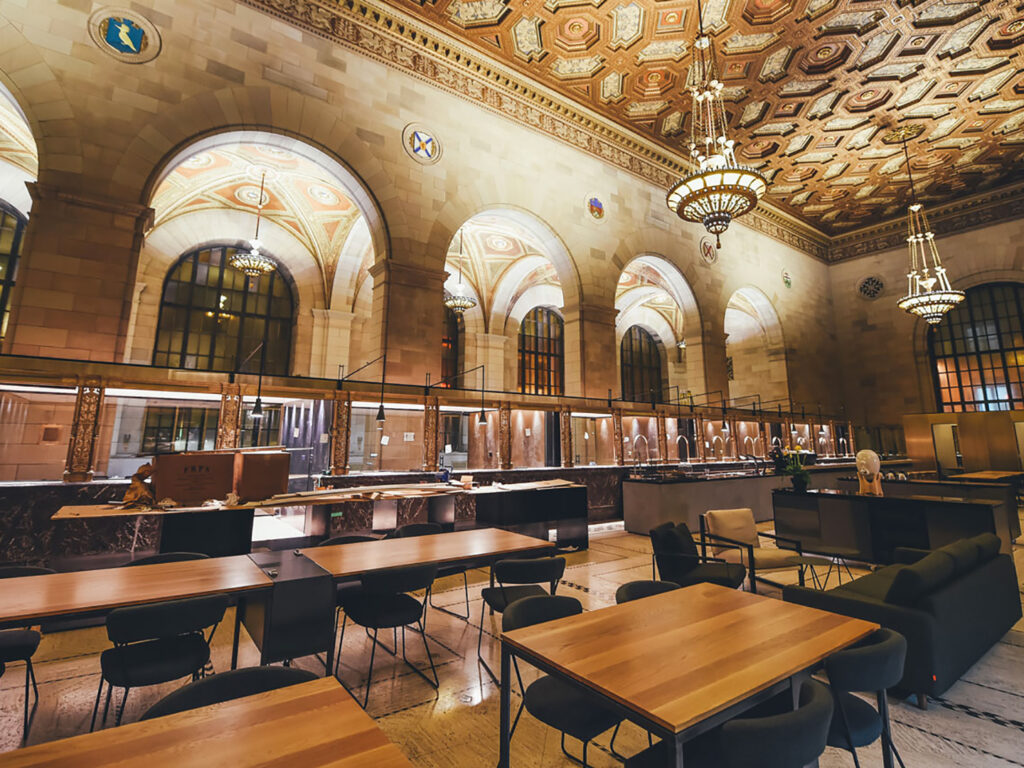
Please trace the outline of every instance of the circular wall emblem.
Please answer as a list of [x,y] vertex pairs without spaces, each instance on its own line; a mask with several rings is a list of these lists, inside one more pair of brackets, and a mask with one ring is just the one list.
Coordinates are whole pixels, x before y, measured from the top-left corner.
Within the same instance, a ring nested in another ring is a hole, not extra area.
[[587,210],[594,220],[603,220],[606,212],[603,202],[596,196],[588,196],[586,202]]
[[413,123],[406,126],[403,132],[403,145],[406,151],[413,159],[422,164],[434,164],[440,159],[442,152],[442,146],[434,134],[421,125]]
[[713,239],[709,237],[703,237],[700,242],[699,246],[701,258],[703,262],[709,265],[716,263],[718,256],[718,250]]
[[792,282],[792,277],[788,270],[784,269],[782,272],[782,281],[786,288],[792,288],[793,280]]
[[90,16],[88,24],[90,36],[96,45],[107,54],[125,63],[139,64],[151,61],[161,52],[161,38],[155,26],[143,16],[129,9],[113,7],[99,8]]
[[879,277],[871,275],[864,278],[858,283],[857,290],[860,296],[868,300],[873,300],[879,297],[882,293],[884,289],[884,281]]

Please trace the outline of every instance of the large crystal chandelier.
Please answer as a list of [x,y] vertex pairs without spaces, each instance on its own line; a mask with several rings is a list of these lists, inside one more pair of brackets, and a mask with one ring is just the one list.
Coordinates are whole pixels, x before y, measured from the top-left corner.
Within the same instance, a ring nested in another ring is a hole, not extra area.
[[698,0],[699,33],[695,41],[691,65],[687,78],[687,86],[692,96],[690,153],[699,169],[673,186],[667,197],[668,206],[683,220],[702,223],[708,232],[715,235],[717,247],[721,247],[720,237],[733,219],[751,211],[766,191],[768,181],[759,171],[736,163],[733,141],[726,136],[727,122],[722,95],[723,85],[718,72],[713,44],[710,37],[704,33],[702,6]]
[[946,314],[964,300],[965,293],[952,288],[940,258],[928,220],[922,205],[917,199],[911,169],[907,141],[914,134],[912,125],[890,131],[884,139],[890,143],[902,140],[911,193],[908,214],[908,241],[910,261],[910,270],[908,274],[908,293],[898,302],[898,306],[906,312],[922,318],[932,325],[938,324]]
[[272,272],[277,268],[275,262],[261,252],[262,243],[259,239],[259,232],[264,196],[266,172],[262,173],[257,209],[255,235],[249,242],[251,250],[236,250],[229,259],[229,265],[251,278],[256,278]]
[[460,227],[459,234],[459,278],[457,283],[450,292],[446,292],[444,301],[444,305],[458,315],[462,314],[466,311],[473,308],[477,303],[476,299],[470,294],[466,286],[463,282],[462,262],[463,256],[463,231]]

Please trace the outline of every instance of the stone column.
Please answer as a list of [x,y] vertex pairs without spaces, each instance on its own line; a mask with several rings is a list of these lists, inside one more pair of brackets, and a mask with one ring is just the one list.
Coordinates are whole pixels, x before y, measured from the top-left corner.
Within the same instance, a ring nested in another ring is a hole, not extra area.
[[567,407],[562,407],[559,412],[560,441],[561,453],[561,466],[567,468],[575,467],[573,449],[571,415],[571,409]]
[[240,441],[242,409],[242,402],[239,384],[230,383],[222,385],[222,390],[216,444],[216,449],[223,449],[238,448]]
[[438,470],[439,450],[439,397],[431,396],[426,398],[424,414],[424,471],[433,472]]
[[42,183],[28,184],[34,205],[28,224],[11,305],[12,315],[5,349],[8,353],[106,361],[123,360],[143,233],[153,214],[152,209],[133,203],[85,196]]
[[339,366],[350,366],[350,344],[354,313],[341,310],[314,308],[312,312],[312,325],[309,376],[332,379],[339,378]]
[[664,464],[669,463],[668,455],[667,427],[665,414],[655,412],[659,458],[659,463]]
[[622,413],[620,409],[612,409],[613,441],[613,454],[616,465],[624,467],[625,459],[623,448],[623,436]]
[[65,482],[87,482],[92,480],[96,445],[99,430],[100,414],[103,398],[103,383],[98,377],[88,377],[79,382],[65,470],[63,477]]
[[579,395],[605,399],[610,388],[614,391],[618,389],[618,379],[616,366],[607,362],[616,360],[615,337],[615,319],[618,311],[613,307],[596,304],[582,304],[575,307],[566,307],[564,312],[565,328],[565,362],[566,394]]
[[330,471],[332,475],[344,475],[349,473],[349,451],[351,431],[351,396],[349,392],[335,392],[334,410],[331,433],[331,466]]
[[509,470],[513,468],[512,455],[511,414],[511,403],[504,401],[499,404],[499,465],[501,470]]
[[[497,334],[466,332],[463,336],[465,353],[463,370],[468,370],[482,364],[486,366],[484,379],[487,389],[497,391],[514,388],[514,382],[510,387],[505,387],[505,370],[506,348],[508,339],[505,335]],[[463,388],[473,388],[479,386],[480,372],[473,372],[457,383]]]

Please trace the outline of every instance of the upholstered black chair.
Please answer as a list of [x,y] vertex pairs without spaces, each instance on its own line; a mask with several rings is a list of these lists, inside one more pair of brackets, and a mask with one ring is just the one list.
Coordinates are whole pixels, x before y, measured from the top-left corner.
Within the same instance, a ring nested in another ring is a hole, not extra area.
[[558,583],[564,574],[566,563],[562,557],[544,557],[540,558],[507,559],[494,562],[491,571],[492,578],[497,586],[487,587],[482,590],[481,614],[478,637],[478,661],[497,684],[498,678],[482,657],[482,640],[485,609],[503,614],[507,607],[519,599],[532,596],[542,596],[548,593],[540,584],[547,584],[550,595],[555,595]]
[[[15,662],[22,662],[26,664],[22,744],[26,744],[39,701],[39,694],[32,661],[32,657],[38,648],[41,638],[40,632],[29,629],[11,629],[0,631],[0,677],[2,677],[8,664]],[[30,710],[29,704],[30,698],[30,681],[34,698],[34,702]]]
[[710,557],[702,558],[697,546],[687,525],[683,523],[676,525],[672,523],[664,523],[651,530],[650,535],[659,578],[685,586],[701,583],[711,583],[735,589],[744,583],[746,576],[746,568],[740,564],[722,562]]
[[48,575],[56,573],[55,570],[43,567],[20,565],[4,565],[0,567],[0,579],[13,578],[42,575]]
[[134,559],[121,567],[126,567],[157,564],[190,561],[205,559],[209,558],[207,554],[192,552],[167,552],[165,553],[159,553]]
[[[360,593],[361,585],[358,579],[348,579],[336,583],[336,604],[334,633],[337,634],[339,613],[343,610],[346,600]],[[379,537],[368,535],[341,535],[321,541],[317,546],[322,547],[373,541],[378,541]]]
[[[442,578],[450,576],[462,576],[464,584],[465,614],[458,613],[442,606],[437,605],[431,600],[431,607],[466,621],[469,619],[470,611],[468,588],[468,571],[470,566],[463,564],[447,564],[439,566],[437,577]],[[443,526],[436,523],[412,523],[397,528],[394,533],[395,538],[405,538],[439,534],[444,532]]]
[[679,589],[679,585],[673,582],[650,580],[639,580],[622,584],[616,591],[615,596],[616,603],[620,604]]
[[147,710],[140,719],[145,720],[190,710],[318,679],[317,675],[309,671],[293,667],[261,666],[228,671],[195,681],[167,695]]
[[[393,655],[397,656],[397,647],[393,651],[378,640],[379,629],[402,629],[402,658],[406,665],[435,688],[439,688],[439,680],[426,638],[423,620],[431,588],[437,573],[437,565],[422,565],[362,574],[361,579],[361,589],[359,593],[346,601],[338,652],[339,662],[343,643],[346,624],[350,620],[354,623],[372,631],[371,653],[363,707],[367,706],[371,689],[376,647],[380,646]],[[428,659],[433,680],[407,659],[405,647],[405,628],[413,626],[421,637]],[[408,593],[424,591],[424,597],[422,602]]]
[[[524,708],[533,717],[561,732],[561,747],[564,754],[573,761],[587,766],[588,747],[591,741],[601,734],[620,725],[623,718],[613,710],[604,706],[593,696],[587,694],[578,687],[555,677],[542,676],[524,688],[521,677],[519,681],[523,699],[512,726],[510,738],[514,733]],[[535,595],[518,599],[507,606],[502,615],[502,631],[506,632],[582,613],[582,605],[577,599],[565,596],[547,595]],[[577,758],[566,750],[565,738],[566,734],[582,742],[582,759]]]
[[[893,754],[903,767],[903,762],[892,740],[886,691],[899,683],[903,676],[907,647],[907,642],[904,636],[892,630],[883,628],[876,631],[861,643],[833,654],[825,660],[825,667],[835,704],[835,709],[828,737],[828,745],[850,751],[858,768],[860,764],[856,748],[870,745],[881,737],[884,768],[891,768]],[[853,694],[857,692],[875,694],[876,707]]]
[[210,641],[229,604],[229,596],[223,593],[207,596],[115,609],[106,618],[107,634],[114,646],[100,654],[101,676],[89,730],[94,729],[104,682],[108,683],[103,719],[105,724],[114,687],[124,688],[124,692],[116,714],[116,725],[120,724],[128,694],[132,688],[161,684],[188,676],[197,679],[210,659]]
[[[793,709],[791,694],[787,692],[759,706],[750,712],[698,737],[684,746],[684,765],[688,768],[799,768],[814,763],[824,751],[833,711],[833,701],[826,686],[813,680],[805,682],[801,688],[798,708]],[[666,742],[661,742],[627,760],[625,768],[664,767],[668,759]]]

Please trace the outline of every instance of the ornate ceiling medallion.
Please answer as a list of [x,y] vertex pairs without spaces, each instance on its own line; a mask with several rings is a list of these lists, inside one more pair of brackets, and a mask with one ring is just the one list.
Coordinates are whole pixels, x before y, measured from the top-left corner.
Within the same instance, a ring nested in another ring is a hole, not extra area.
[[92,13],[88,21],[89,34],[95,44],[107,54],[125,63],[140,64],[151,61],[160,53],[162,42],[156,27],[147,19],[138,13],[128,9],[116,7],[103,7]]
[[442,147],[440,142],[434,134],[423,126],[412,122],[403,129],[403,145],[408,155],[419,163],[427,165],[436,163],[440,160],[442,153]]
[[726,135],[728,121],[722,98],[723,87],[716,62],[713,41],[704,31],[702,4],[698,1],[699,34],[695,42],[687,82],[691,97],[692,108],[690,153],[699,169],[673,186],[667,195],[667,205],[683,220],[702,223],[708,232],[716,236],[716,247],[721,247],[720,234],[726,231],[732,219],[752,211],[767,190],[767,180],[758,170],[738,164],[734,154],[734,141]]

